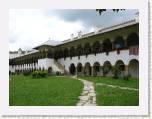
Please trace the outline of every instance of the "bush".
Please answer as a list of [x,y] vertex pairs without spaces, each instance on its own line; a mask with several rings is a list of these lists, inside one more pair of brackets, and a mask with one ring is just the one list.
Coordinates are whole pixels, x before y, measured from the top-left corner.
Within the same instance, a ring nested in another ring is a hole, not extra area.
[[59,76],[61,73],[62,72],[56,71],[56,75]]
[[15,73],[13,72],[11,72],[11,75],[15,75]]
[[24,76],[28,76],[32,73],[28,70],[27,70],[23,72],[23,73]]
[[45,71],[33,71],[32,76],[34,78],[43,78],[47,76],[47,71],[43,70]]
[[112,68],[112,72],[114,76],[113,77],[114,79],[118,79],[120,76],[121,72],[118,66],[113,66]]
[[123,79],[127,81],[128,81],[130,76],[129,75],[125,75],[124,77],[123,75]]
[[129,74],[128,75],[124,75],[123,78],[125,80],[130,80],[128,79],[132,76]]

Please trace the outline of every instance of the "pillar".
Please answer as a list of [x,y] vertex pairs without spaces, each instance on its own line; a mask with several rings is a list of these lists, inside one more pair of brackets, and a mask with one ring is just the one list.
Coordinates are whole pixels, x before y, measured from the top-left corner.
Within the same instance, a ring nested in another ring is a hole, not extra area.
[[91,70],[91,76],[94,76],[94,67],[92,65]]
[[129,68],[128,67],[130,66],[126,65],[125,66],[125,75],[128,75],[129,73]]
[[78,75],[78,71],[76,66],[75,68],[75,72],[76,76]]

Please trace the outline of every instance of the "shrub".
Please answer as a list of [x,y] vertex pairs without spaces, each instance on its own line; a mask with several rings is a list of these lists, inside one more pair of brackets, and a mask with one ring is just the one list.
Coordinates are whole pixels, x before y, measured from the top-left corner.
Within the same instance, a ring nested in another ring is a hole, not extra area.
[[113,66],[112,68],[112,72],[114,76],[112,77],[116,79],[119,78],[119,77],[121,73],[121,72],[118,66]]
[[60,72],[58,71],[56,71],[56,75],[59,76],[60,74]]
[[32,73],[28,70],[27,70],[23,72],[23,73],[24,76],[28,76]]
[[13,72],[11,72],[11,75],[15,75],[15,73]]
[[130,75],[128,74],[129,75],[124,75],[123,78],[125,80],[129,80]]
[[47,71],[43,70],[45,71],[33,71],[32,76],[34,78],[43,78],[47,76]]

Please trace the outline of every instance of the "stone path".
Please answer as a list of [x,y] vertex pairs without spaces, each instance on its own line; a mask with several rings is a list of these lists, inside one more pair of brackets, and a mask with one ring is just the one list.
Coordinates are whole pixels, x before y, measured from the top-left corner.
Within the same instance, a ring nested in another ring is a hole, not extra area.
[[77,102],[77,106],[96,106],[96,96],[93,84],[92,82],[81,79],[74,77],[72,77],[79,80],[83,82],[84,86],[83,92],[82,92],[80,97],[79,95],[79,99],[80,99],[78,103]]
[[139,89],[134,88],[124,87],[113,85],[101,83],[96,83],[97,87],[98,85],[101,86],[109,86],[110,87],[123,89],[132,90],[138,91]]

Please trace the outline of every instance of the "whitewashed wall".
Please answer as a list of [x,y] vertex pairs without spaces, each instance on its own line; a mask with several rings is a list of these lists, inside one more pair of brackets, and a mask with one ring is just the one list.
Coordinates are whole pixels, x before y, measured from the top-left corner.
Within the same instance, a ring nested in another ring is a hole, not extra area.
[[106,53],[102,53],[96,54],[96,56],[93,54],[86,56],[88,57],[84,56],[80,56],[80,59],[78,59],[78,56],[74,57],[73,56],[71,60],[69,57],[64,60],[64,58],[57,60],[63,65],[64,65],[66,70],[69,70],[70,64],[73,63],[75,64],[73,65],[77,66],[78,63],[82,63],[82,66],[84,66],[86,62],[89,62],[91,65],[92,67],[95,62],[99,62],[102,67],[105,61],[110,61],[111,65],[115,65],[115,64],[118,60],[122,60],[126,66],[127,65],[128,65],[130,60],[135,59],[137,59],[138,61],[139,57],[140,56],[130,55],[129,54],[129,50],[123,50],[119,52],[121,53],[119,54],[117,54],[117,51],[115,51],[109,52],[109,55],[106,55]]
[[60,70],[54,63],[54,59],[48,58],[44,58],[46,59],[39,59],[38,62],[38,67],[42,69],[45,68],[43,69],[48,70],[49,67],[52,67],[52,71],[57,72],[55,71],[60,71]]

